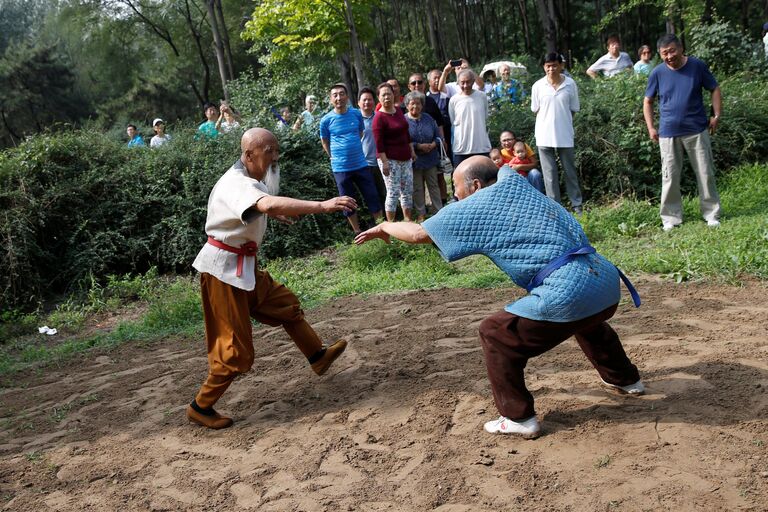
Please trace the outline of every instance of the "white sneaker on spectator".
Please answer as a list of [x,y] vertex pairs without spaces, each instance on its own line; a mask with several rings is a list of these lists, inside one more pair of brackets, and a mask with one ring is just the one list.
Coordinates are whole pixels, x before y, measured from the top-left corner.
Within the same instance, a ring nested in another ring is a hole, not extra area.
[[674,229],[677,225],[675,224],[670,223],[666,222],[663,222],[663,226],[662,227],[663,231],[668,232]]
[[523,421],[514,421],[501,415],[498,419],[486,422],[484,428],[486,432],[496,434],[512,434],[519,435],[526,439],[533,439],[539,437],[541,431],[541,427],[535,415]]
[[643,384],[640,380],[630,385],[622,386],[611,384],[601,379],[603,385],[622,394],[627,394],[635,396],[639,396],[645,394],[645,388]]
[[721,224],[720,224],[719,220],[713,219],[712,220],[708,220],[707,223],[708,227],[712,228],[716,228],[720,227]]

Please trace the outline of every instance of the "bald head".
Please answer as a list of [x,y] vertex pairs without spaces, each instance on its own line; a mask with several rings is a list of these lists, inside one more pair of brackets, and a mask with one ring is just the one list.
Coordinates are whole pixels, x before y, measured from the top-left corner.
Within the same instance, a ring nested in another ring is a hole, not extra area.
[[261,128],[251,128],[244,133],[241,139],[241,150],[243,153],[247,150],[252,150],[261,147],[273,145],[277,145],[277,140],[273,133],[268,130]]
[[485,156],[478,155],[469,158],[460,163],[455,170],[453,178],[454,182],[456,195],[460,200],[464,199],[480,189],[491,185],[495,183],[497,178],[498,169],[492,160]]
[[253,128],[246,131],[241,138],[241,160],[246,168],[250,176],[256,180],[263,181],[265,176],[271,165],[279,159],[279,147],[277,139],[274,134],[268,130],[261,128]]

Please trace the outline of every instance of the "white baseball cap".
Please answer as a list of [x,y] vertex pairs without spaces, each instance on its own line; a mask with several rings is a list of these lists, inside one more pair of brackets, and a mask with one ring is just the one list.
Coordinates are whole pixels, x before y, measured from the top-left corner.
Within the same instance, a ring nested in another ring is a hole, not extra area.
[[157,118],[153,120],[152,125],[154,127],[159,123],[165,124],[165,123],[161,118]]

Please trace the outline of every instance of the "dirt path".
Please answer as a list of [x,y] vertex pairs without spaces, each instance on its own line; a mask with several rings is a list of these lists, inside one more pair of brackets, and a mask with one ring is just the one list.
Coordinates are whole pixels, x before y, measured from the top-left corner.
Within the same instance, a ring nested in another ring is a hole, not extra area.
[[645,305],[637,310],[624,303],[612,322],[648,386],[648,396],[631,399],[607,393],[598,386],[597,376],[572,340],[528,364],[527,375],[546,434],[533,442],[483,433],[481,424],[495,416],[476,331],[482,318],[510,301],[512,290],[443,290],[364,298],[344,298],[308,313],[324,338],[347,337],[351,346],[326,377],[316,378],[281,329],[259,329],[256,334],[257,359],[253,371],[236,382],[221,401],[220,409],[236,417],[235,427],[214,433],[187,423],[182,412],[207,372],[202,340],[174,340],[149,346],[134,346],[72,362],[66,367],[20,377],[15,388],[0,389],[0,510],[133,511],[159,510],[368,511],[645,510],[768,510],[768,304],[765,284],[751,283],[743,287],[677,285],[649,278],[638,283]]

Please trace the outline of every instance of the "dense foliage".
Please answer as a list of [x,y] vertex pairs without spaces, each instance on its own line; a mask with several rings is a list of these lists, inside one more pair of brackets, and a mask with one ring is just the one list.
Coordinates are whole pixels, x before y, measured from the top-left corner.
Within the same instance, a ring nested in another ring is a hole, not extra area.
[[[202,242],[207,196],[214,182],[239,156],[236,136],[212,142],[194,142],[191,131],[178,129],[172,144],[156,150],[126,148],[123,143],[90,130],[35,137],[13,150],[0,154],[0,234],[3,250],[0,260],[0,295],[4,304],[31,307],[57,291],[69,290],[89,279],[103,280],[106,275],[142,272],[155,265],[161,272],[187,271]],[[660,169],[658,147],[649,140],[642,117],[643,81],[631,77],[608,80],[580,80],[582,109],[575,119],[577,163],[588,203],[609,202],[622,195],[654,200],[659,194]],[[768,156],[768,91],[750,74],[723,80],[724,118],[713,143],[716,162],[720,174],[740,163],[765,161]],[[280,133],[283,176],[282,194],[308,199],[328,198],[336,194],[328,163],[315,133]],[[311,216],[292,226],[273,224],[261,254],[267,257],[300,255],[349,237],[349,232],[340,216]],[[502,128],[513,128],[521,138],[531,141],[535,119],[527,103],[498,110],[491,118],[491,135],[495,143]],[[692,173],[685,173],[683,190],[696,192]],[[272,126],[268,117],[262,117],[262,126]]]
[[[0,297],[4,305],[30,307],[57,292],[71,290],[90,278],[99,280],[110,274],[143,272],[155,265],[162,272],[187,271],[204,239],[204,226],[208,194],[216,180],[240,156],[237,136],[210,142],[194,141],[191,132],[177,132],[172,143],[158,149],[128,148],[97,133],[84,131],[32,138],[15,150],[0,154],[0,238],[3,250],[0,260]],[[327,159],[316,142],[307,140],[303,134],[292,134],[281,139],[282,193],[306,199],[324,199],[336,194]],[[348,232],[340,215],[309,216],[291,227],[272,223],[266,242],[261,249],[262,257],[297,255],[325,246]]]

